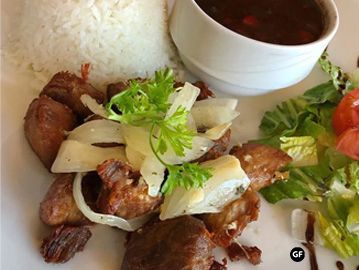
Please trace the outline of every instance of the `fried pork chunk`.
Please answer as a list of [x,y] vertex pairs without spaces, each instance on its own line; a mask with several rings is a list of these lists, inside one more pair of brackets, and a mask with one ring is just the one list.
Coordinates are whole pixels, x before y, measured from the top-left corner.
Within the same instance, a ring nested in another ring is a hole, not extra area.
[[259,212],[260,203],[260,199],[257,193],[249,188],[240,198],[226,205],[222,211],[218,213],[214,213],[206,214],[202,215],[201,217],[209,231],[213,234],[212,239],[218,246],[227,247],[231,244],[233,238],[241,234],[247,224],[253,221],[257,220]]
[[213,262],[212,249],[215,247],[210,238],[210,235],[202,221],[190,216],[183,216],[177,218],[168,220],[151,222],[135,232],[130,234],[121,269],[128,270],[209,270]]
[[98,166],[97,171],[102,180],[103,184],[98,200],[98,207],[101,212],[105,214],[113,214],[127,219],[131,219],[155,211],[160,205],[163,199],[161,196],[151,197],[148,193],[148,186],[140,177],[139,173],[132,170],[131,166],[123,162],[115,160],[108,160]]
[[90,110],[84,106],[80,99],[81,95],[86,94],[90,96],[96,100],[100,104],[104,103],[105,98],[105,94],[98,90],[88,83],[83,79],[69,72],[62,71],[55,74],[47,85],[43,89],[40,95],[44,95],[48,96],[57,101],[66,105],[77,115],[81,118],[84,118],[91,114]]
[[266,145],[248,143],[241,146],[234,146],[229,153],[235,156],[240,160],[243,169],[251,181],[251,186],[253,190],[257,191],[264,187],[268,186],[275,181],[280,179],[278,172],[292,161],[291,157],[284,152],[279,149],[274,148]]
[[265,145],[255,144],[243,144],[245,145],[233,147],[230,153],[236,156],[240,161],[243,169],[251,180],[250,188],[242,195],[242,197],[227,205],[224,208],[220,213],[206,214],[201,216],[210,232],[213,233],[213,240],[218,246],[227,247],[231,244],[233,238],[241,234],[247,224],[258,219],[260,203],[260,199],[256,191],[266,186],[270,185],[273,181],[278,180],[277,176],[277,172],[289,163],[291,159],[287,154],[280,150]]
[[52,164],[55,159],[61,144],[65,138],[65,132],[73,129],[76,124],[76,117],[68,107],[54,100],[47,96],[42,96],[33,100],[28,109],[25,118],[24,128],[25,130],[25,135],[29,143],[33,150],[40,159],[46,168],[50,170]]
[[[46,194],[40,205],[40,219],[46,224],[52,226],[56,226],[64,224],[78,225],[83,224],[89,224],[90,222],[77,207],[76,203],[73,197],[73,188],[74,174],[58,174]],[[90,173],[83,178],[82,185],[82,191],[85,199],[88,205],[93,208],[98,195],[100,181],[95,173]]]
[[44,259],[48,263],[64,263],[71,259],[76,253],[82,251],[87,242],[92,235],[89,229],[85,226],[81,226],[73,227],[74,226],[61,225],[61,226],[54,228],[49,236],[43,240],[42,245],[40,251]]
[[201,163],[205,161],[212,160],[216,159],[224,155],[229,145],[231,138],[231,131],[229,128],[222,137],[217,140],[214,141],[214,145],[210,148],[208,152],[198,159],[195,161]]

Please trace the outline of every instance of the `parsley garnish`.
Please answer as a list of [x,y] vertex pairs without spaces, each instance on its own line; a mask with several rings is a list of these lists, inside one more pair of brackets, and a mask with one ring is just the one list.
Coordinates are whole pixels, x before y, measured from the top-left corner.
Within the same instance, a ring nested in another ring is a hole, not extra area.
[[[184,107],[179,106],[173,114],[166,118],[166,114],[171,105],[168,101],[171,94],[175,92],[173,71],[170,69],[165,69],[156,72],[153,78],[147,81],[139,81],[135,80],[131,81],[128,88],[124,91],[112,97],[106,106],[109,119],[136,126],[143,126],[150,127],[151,130],[149,139],[152,151],[159,161],[166,166],[168,172],[168,176],[161,189],[161,193],[169,194],[178,186],[186,188],[200,188],[212,176],[208,169],[201,168],[197,163],[184,163],[180,165],[167,164],[161,159],[160,154],[163,154],[171,147],[177,156],[185,156],[185,149],[192,149],[192,141],[195,133],[187,127],[188,110],[187,112]],[[156,139],[156,145],[153,143]]]

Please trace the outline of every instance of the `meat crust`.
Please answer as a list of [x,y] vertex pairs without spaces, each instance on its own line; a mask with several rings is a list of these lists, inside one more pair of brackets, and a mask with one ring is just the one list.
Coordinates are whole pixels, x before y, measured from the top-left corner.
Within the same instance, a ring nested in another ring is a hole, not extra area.
[[33,150],[40,159],[46,168],[50,170],[52,164],[56,157],[59,148],[62,142],[65,138],[65,131],[71,131],[76,125],[76,120],[75,116],[69,108],[62,104],[46,96],[42,96],[33,100],[28,109],[25,118],[24,128],[25,130],[25,135],[29,143]]
[[40,251],[44,259],[48,263],[64,263],[71,259],[76,253],[82,251],[87,242],[92,235],[89,229],[85,226],[81,226],[75,227],[62,225],[55,228],[49,236],[43,240],[42,245]]
[[57,72],[52,78],[49,83],[45,86],[40,95],[46,95],[52,98],[57,101],[66,105],[77,115],[81,118],[84,118],[93,113],[88,109],[88,108],[84,106],[80,99],[81,95],[86,94],[90,96],[96,100],[100,104],[104,103],[105,98],[105,94],[98,90],[81,78],[72,73],[68,72]]
[[251,186],[253,190],[257,191],[264,187],[268,186],[278,179],[276,176],[276,172],[282,168],[287,165],[292,161],[291,157],[284,152],[278,149],[265,145],[248,143],[241,146],[234,146],[229,153],[235,156],[240,160],[243,169],[251,180]]
[[212,251],[214,247],[209,234],[202,221],[190,216],[183,216],[176,218],[163,221],[153,222],[147,225],[130,235],[121,269],[124,270],[166,270],[170,269],[177,270],[209,270],[213,262]]
[[195,161],[200,163],[206,161],[216,159],[224,155],[230,143],[231,137],[231,131],[229,128],[222,137],[217,140],[214,141],[214,144],[210,150],[201,157]]
[[255,220],[257,220],[259,212],[260,203],[260,199],[256,192],[249,188],[240,198],[236,200],[225,206],[223,210],[219,213],[204,214],[201,217],[209,231],[213,234],[212,238],[215,243],[220,246],[224,247],[228,247],[231,243],[233,238],[241,234],[247,224]]
[[103,182],[103,184],[98,201],[98,207],[102,213],[109,214],[113,214],[128,219],[140,216],[154,211],[161,205],[163,198],[160,196],[152,197],[148,195],[148,186],[143,180],[139,179],[140,175],[139,172],[133,172],[131,166],[123,162],[115,160],[109,160],[98,166],[97,171]]

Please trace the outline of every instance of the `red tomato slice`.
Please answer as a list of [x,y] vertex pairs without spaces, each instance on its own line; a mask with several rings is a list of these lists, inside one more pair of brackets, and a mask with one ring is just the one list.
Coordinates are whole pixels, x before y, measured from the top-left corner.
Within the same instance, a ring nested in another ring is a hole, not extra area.
[[337,141],[336,149],[340,152],[346,155],[355,160],[359,160],[359,128],[352,128],[348,129],[340,135]]
[[337,107],[333,115],[332,121],[334,130],[338,136],[348,129],[351,128],[359,128],[359,87],[358,89],[353,90],[343,97],[343,98]]

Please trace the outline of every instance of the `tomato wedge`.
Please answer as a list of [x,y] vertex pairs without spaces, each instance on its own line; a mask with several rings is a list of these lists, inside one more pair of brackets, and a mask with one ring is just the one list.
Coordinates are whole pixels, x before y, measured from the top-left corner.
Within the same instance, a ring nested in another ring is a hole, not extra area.
[[353,90],[343,97],[341,101],[334,112],[332,121],[334,130],[337,136],[338,136],[348,129],[351,128],[359,128],[359,87],[358,89]]
[[344,132],[340,135],[337,141],[336,149],[340,152],[346,155],[355,160],[359,160],[359,128],[349,128]]

